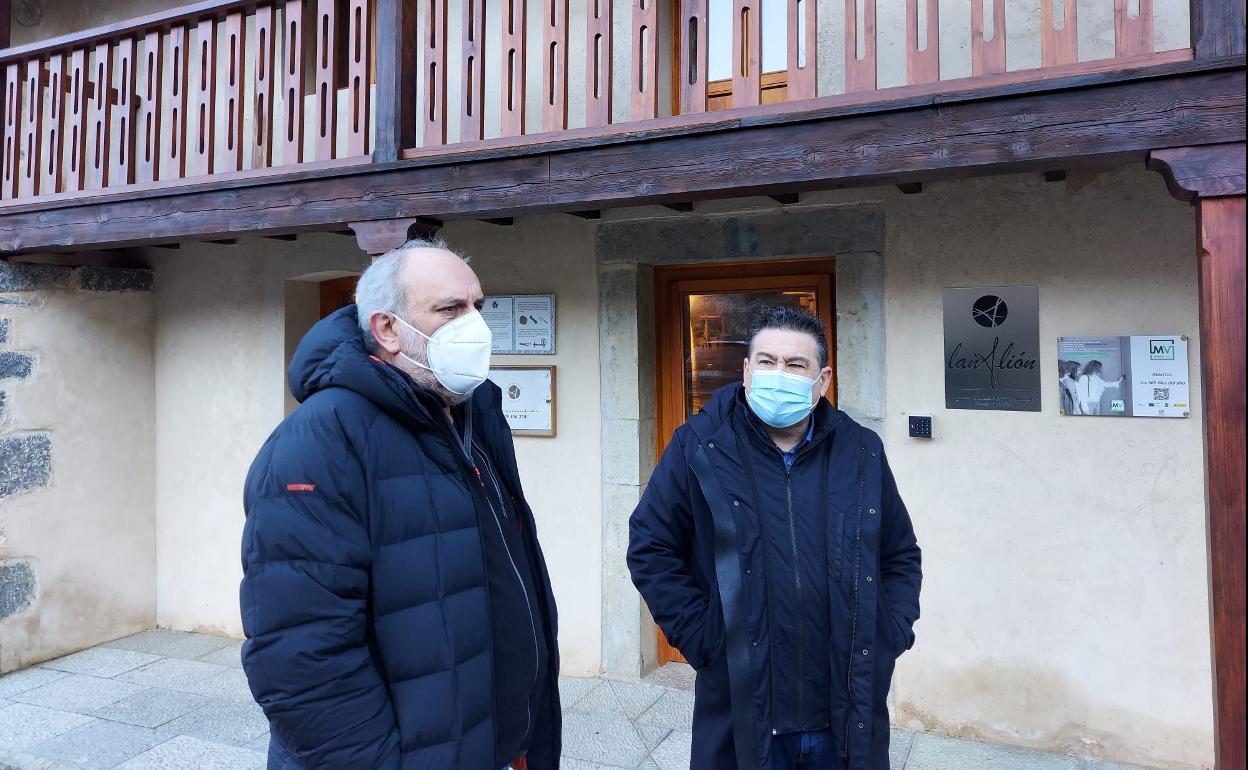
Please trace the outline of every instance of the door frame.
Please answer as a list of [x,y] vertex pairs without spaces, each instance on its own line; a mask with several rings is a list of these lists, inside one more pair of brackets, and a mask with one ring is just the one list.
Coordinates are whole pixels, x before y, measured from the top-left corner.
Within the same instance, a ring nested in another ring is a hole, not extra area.
[[[828,340],[828,365],[834,373],[826,398],[831,404],[836,404],[835,258],[812,259],[702,263],[694,265],[663,265],[654,267],[655,305],[656,459],[662,455],[674,430],[684,423],[684,351],[682,334],[667,331],[683,328],[682,294],[693,292],[708,293],[741,290],[814,286],[817,298],[827,297],[827,302],[817,302],[818,315],[824,322]],[[659,667],[669,662],[685,662],[678,650],[670,645],[656,624],[658,640],[657,661]]]

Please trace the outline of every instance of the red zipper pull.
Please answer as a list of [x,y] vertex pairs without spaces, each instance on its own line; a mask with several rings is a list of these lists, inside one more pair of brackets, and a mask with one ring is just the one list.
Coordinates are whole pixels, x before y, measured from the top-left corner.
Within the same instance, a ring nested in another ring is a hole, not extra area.
[[481,473],[478,467],[474,467],[474,471],[479,483],[484,489],[485,485]]

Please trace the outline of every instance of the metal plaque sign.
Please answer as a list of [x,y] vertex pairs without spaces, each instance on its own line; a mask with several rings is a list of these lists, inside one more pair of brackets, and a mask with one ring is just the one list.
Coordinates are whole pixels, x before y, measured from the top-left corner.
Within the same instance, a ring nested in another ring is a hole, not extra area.
[[538,294],[534,295],[498,295],[485,297],[481,314],[493,335],[492,354],[529,354],[550,355],[555,353],[555,294]]
[[1061,414],[1082,416],[1189,417],[1190,397],[1188,370],[1188,340],[1184,335],[1162,334],[1138,336],[1059,337],[1057,348],[1060,407]]
[[944,288],[944,352],[946,409],[1030,411],[1041,411],[1041,381],[1039,361],[1039,323],[1038,286],[1005,286],[1001,287]]

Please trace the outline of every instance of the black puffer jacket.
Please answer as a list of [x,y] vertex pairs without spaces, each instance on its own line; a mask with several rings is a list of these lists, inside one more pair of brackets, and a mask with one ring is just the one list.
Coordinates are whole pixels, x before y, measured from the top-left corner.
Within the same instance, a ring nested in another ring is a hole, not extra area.
[[[497,770],[514,757],[495,756],[499,706],[492,701],[497,677],[509,676],[508,662],[493,660],[491,599],[484,555],[484,526],[494,524],[483,485],[432,395],[414,387],[406,375],[368,355],[351,306],[323,319],[301,342],[290,368],[290,388],[303,405],[277,428],[257,456],[246,483],[241,602],[246,641],[242,658],[251,689],[272,724],[269,768]],[[484,448],[520,525],[538,603],[517,633],[529,633],[529,616],[550,647],[539,703],[531,704],[530,770],[555,770],[559,766],[561,721],[557,682],[556,611],[532,516],[520,486],[510,433],[500,410],[500,390],[489,381],[475,391],[469,405],[477,445]],[[519,667],[532,677],[531,655]]]

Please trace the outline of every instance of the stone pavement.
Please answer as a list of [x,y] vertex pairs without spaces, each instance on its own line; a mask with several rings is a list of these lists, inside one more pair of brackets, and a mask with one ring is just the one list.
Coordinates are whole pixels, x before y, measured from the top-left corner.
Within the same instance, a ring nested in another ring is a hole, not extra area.
[[[0,677],[0,770],[65,770],[69,768],[133,770],[263,770],[268,738],[268,722],[253,701],[239,662],[241,643],[233,639],[155,629]],[[691,737],[693,672],[685,666],[668,666],[640,682],[564,677],[560,683],[564,711],[564,770],[687,770]],[[892,770],[1128,770],[1123,766],[895,730]]]

